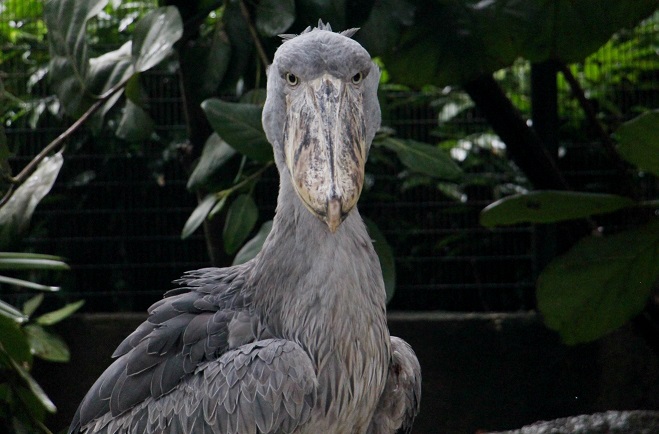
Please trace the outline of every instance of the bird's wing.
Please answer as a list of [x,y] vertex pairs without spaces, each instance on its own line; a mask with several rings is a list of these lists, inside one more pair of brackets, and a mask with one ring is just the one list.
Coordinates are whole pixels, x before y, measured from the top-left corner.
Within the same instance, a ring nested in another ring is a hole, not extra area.
[[386,385],[381,396],[369,428],[366,434],[381,434],[410,433],[414,419],[419,412],[421,395],[421,369],[417,358],[414,352],[407,342],[397,337],[391,336],[391,357]]
[[316,400],[317,380],[312,361],[299,345],[291,341],[279,339],[266,339],[247,344],[223,354],[218,360],[205,363],[169,393],[159,398],[150,397],[118,417],[107,414],[82,428],[100,434],[118,434],[129,433],[152,434],[167,432],[171,434],[252,434],[291,433],[300,425],[308,421]]
[[91,388],[80,405],[70,428],[72,434],[92,421],[107,414],[117,417],[149,398],[157,399],[175,389],[182,381],[191,376],[200,365],[211,360],[215,360],[226,351],[255,340],[270,337],[266,331],[261,332],[257,317],[250,314],[251,294],[244,284],[245,275],[249,272],[250,262],[240,266],[222,269],[203,269],[186,274],[179,282],[183,287],[166,294],[165,298],[151,306],[148,319],[120,344],[113,356],[118,358],[99,378]]

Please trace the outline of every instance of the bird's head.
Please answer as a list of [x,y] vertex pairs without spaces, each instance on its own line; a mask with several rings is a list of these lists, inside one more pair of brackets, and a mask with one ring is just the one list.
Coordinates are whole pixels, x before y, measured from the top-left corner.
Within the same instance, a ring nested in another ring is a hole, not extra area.
[[371,141],[380,125],[380,109],[377,97],[377,89],[380,73],[365,49],[350,37],[356,30],[335,33],[321,22],[317,28],[309,29],[295,37],[285,37],[285,41],[278,49],[268,70],[267,97],[263,112],[263,125],[269,141],[273,144],[276,162],[281,173],[287,170],[296,193],[309,211],[326,223],[333,233],[356,204],[364,184],[364,167]]

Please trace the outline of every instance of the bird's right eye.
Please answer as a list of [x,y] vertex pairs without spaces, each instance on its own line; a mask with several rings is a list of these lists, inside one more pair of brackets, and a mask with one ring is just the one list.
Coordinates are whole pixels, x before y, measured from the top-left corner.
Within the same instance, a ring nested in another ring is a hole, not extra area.
[[296,86],[297,85],[299,81],[298,77],[291,73],[286,73],[285,77],[288,84],[292,86]]

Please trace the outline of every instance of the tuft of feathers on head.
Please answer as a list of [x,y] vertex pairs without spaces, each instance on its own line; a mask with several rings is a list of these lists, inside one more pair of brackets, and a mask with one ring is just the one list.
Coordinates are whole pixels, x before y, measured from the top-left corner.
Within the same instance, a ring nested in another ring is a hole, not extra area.
[[[319,30],[332,31],[331,25],[328,22],[327,24],[323,23],[322,19],[319,19],[317,27],[311,28],[313,27],[309,26],[303,31],[299,35],[304,34]],[[351,38],[360,28],[351,28],[338,33],[344,36]],[[280,34],[279,36],[285,41],[295,38],[298,34]]]

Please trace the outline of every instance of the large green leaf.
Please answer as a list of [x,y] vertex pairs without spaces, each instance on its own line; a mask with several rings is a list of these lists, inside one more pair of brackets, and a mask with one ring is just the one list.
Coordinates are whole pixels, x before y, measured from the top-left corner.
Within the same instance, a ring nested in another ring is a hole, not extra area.
[[417,6],[414,25],[404,29],[399,42],[383,57],[387,68],[396,82],[418,86],[430,84],[441,85],[464,83],[483,74],[488,74],[513,63],[516,58],[523,57],[536,62],[553,59],[569,63],[581,60],[607,41],[613,33],[623,27],[631,27],[652,13],[657,7],[656,0],[639,0],[632,2],[622,2],[618,0],[557,0],[548,2],[507,0],[488,1],[476,0],[417,0],[412,2]]
[[15,371],[21,376],[29,388],[32,393],[46,410],[51,413],[56,413],[56,407],[34,378],[30,374],[23,366],[11,358],[11,362]]
[[[133,61],[131,54],[132,42],[128,41],[119,48],[104,54],[98,57],[90,59],[86,85],[90,93],[97,95],[103,95],[116,85],[134,74]],[[97,116],[101,119],[114,105],[121,96],[123,92],[117,92],[107,100]]]
[[547,326],[559,332],[565,342],[569,344],[592,341],[618,328],[642,310],[659,278],[659,219],[648,225],[608,237],[591,236],[581,241],[565,255],[554,260],[543,272],[538,280],[537,291],[538,308],[542,313]]
[[217,27],[210,41],[205,38],[200,38],[187,46],[180,52],[183,71],[183,78],[186,82],[186,91],[191,93],[190,97],[192,101],[202,101],[216,94],[219,86],[226,73],[230,63],[232,48],[222,27]]
[[622,157],[639,168],[654,174],[655,176],[659,176],[659,110],[653,110],[645,113],[621,125],[616,132],[615,135],[619,143],[618,151]]
[[260,252],[267,237],[272,229],[273,221],[269,220],[263,224],[255,236],[246,243],[243,246],[237,253],[235,257],[232,265],[236,265],[244,263],[252,259]]
[[132,54],[134,61],[134,67],[136,72],[143,72],[151,68],[159,63],[171,53],[174,43],[179,40],[183,33],[183,26],[180,14],[175,6],[168,6],[158,8],[150,12],[137,23],[133,35]]
[[21,363],[27,363],[29,366],[32,362],[32,357],[27,340],[19,324],[11,318],[9,318],[0,311],[0,351],[4,351],[9,356],[13,359]]
[[378,56],[384,53],[398,42],[400,35],[401,29],[406,26],[411,26],[414,22],[414,6],[407,1],[399,0],[384,0],[375,2],[365,23],[361,25],[358,33],[356,34],[355,39],[363,45],[369,52],[373,56]]
[[223,237],[225,250],[228,254],[232,254],[236,252],[249,235],[255,224],[258,218],[258,209],[252,197],[247,194],[242,194],[235,199],[229,208],[227,214],[223,233]]
[[268,37],[275,36],[284,32],[292,25],[296,17],[294,0],[261,0],[258,4],[256,11],[256,17],[255,24],[258,31],[263,35]]
[[388,243],[386,239],[375,223],[368,219],[365,219],[367,230],[369,235],[372,239],[374,248],[378,256],[380,262],[386,293],[386,301],[389,302],[393,296],[395,291],[396,279],[395,260],[392,248]]
[[257,105],[225,102],[219,99],[208,99],[201,104],[211,125],[223,140],[239,152],[260,162],[267,162],[273,160],[273,152],[262,128],[261,117],[262,108]]
[[55,181],[63,163],[63,158],[61,152],[44,159],[39,165],[33,174],[21,185],[16,190],[12,196],[5,205],[0,208],[0,248],[4,248],[8,245],[12,243],[21,232],[26,229],[31,219],[33,213],[37,205],[50,190]]
[[61,308],[54,311],[49,312],[40,316],[35,319],[36,323],[42,325],[52,325],[57,323],[68,317],[78,310],[84,303],[84,299],[76,302],[68,304]]
[[411,170],[420,173],[442,179],[456,179],[462,174],[461,170],[446,151],[438,147],[408,139],[401,139],[390,137],[386,137],[373,143],[379,145],[396,152],[401,162]]
[[0,316],[10,319],[17,323],[22,323],[28,320],[27,316],[10,304],[0,299]]
[[235,150],[230,146],[215,133],[207,139],[200,158],[188,181],[187,186],[188,190],[195,190],[203,187],[207,188],[212,185],[212,180],[218,173],[224,164],[235,154]]
[[116,131],[116,136],[126,141],[139,142],[149,139],[154,131],[155,127],[155,123],[146,111],[129,99],[127,99],[123,114]]
[[47,0],[44,6],[44,20],[48,30],[48,39],[51,57],[49,74],[52,87],[63,105],[66,112],[72,115],[79,113],[79,109],[87,88],[86,82],[89,65],[88,45],[86,41],[86,25],[88,20],[98,14],[109,0]]
[[186,222],[182,230],[181,238],[184,239],[188,238],[200,226],[201,226],[211,210],[218,201],[217,195],[213,194],[209,194],[201,201],[193,211]]
[[480,223],[487,227],[510,225],[522,223],[552,223],[562,221],[585,218],[597,214],[612,212],[626,207],[633,206],[635,202],[631,199],[617,195],[576,192],[554,191],[533,191],[533,192],[505,197],[489,205],[480,212]]
[[30,324],[24,327],[24,328],[32,354],[42,359],[54,362],[68,362],[70,358],[70,353],[68,347],[62,338],[46,330],[41,326],[37,324]]
[[226,73],[223,79],[219,94],[226,94],[235,93],[238,82],[244,78],[248,68],[254,60],[254,46],[249,27],[244,18],[238,1],[227,1],[225,4],[222,16],[222,21],[231,46],[231,56]]

